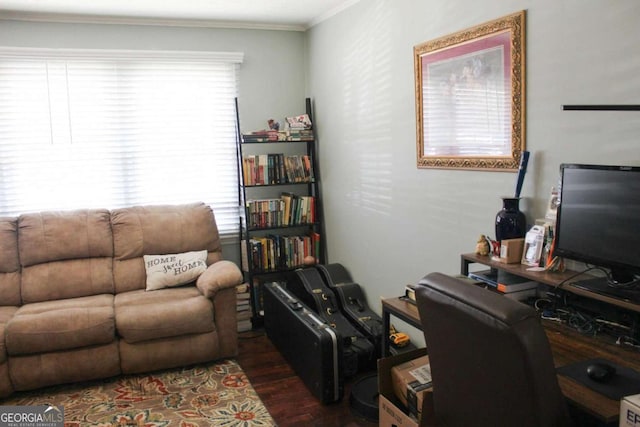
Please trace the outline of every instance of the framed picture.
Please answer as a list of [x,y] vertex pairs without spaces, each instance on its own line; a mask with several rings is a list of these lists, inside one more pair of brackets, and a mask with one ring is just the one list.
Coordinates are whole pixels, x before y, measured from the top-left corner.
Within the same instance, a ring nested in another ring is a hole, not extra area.
[[468,169],[517,172],[521,154],[525,147],[525,10],[493,21],[415,46],[414,53],[417,141],[417,167],[424,168]]

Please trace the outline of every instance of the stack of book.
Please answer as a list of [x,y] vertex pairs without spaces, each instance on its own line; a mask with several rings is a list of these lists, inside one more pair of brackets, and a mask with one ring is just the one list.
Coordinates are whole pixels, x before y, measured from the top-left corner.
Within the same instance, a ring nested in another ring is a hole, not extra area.
[[237,286],[236,289],[237,301],[236,305],[237,309],[237,332],[244,332],[252,329],[252,324],[251,320],[252,314],[250,302],[250,295],[248,283],[244,283]]
[[295,116],[286,117],[286,123],[289,130],[308,130],[312,128],[312,123],[308,114],[303,114]]
[[288,136],[287,140],[292,141],[312,141],[314,138],[310,117],[306,114],[296,116],[292,117],[286,117],[286,121]]
[[301,129],[291,128],[287,139],[290,141],[311,141],[314,139],[313,130],[309,129]]
[[279,132],[276,130],[261,130],[242,134],[242,139],[244,143],[253,142],[273,142],[279,140]]

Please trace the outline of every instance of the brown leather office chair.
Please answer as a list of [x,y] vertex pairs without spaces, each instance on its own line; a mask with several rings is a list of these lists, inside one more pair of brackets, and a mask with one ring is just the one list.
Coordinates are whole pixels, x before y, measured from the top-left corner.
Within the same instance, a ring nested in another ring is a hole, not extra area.
[[440,273],[431,273],[422,279],[416,291],[417,303],[432,371],[434,411],[437,425],[452,427],[551,427],[572,425],[567,406],[558,384],[548,340],[535,310],[519,302]]

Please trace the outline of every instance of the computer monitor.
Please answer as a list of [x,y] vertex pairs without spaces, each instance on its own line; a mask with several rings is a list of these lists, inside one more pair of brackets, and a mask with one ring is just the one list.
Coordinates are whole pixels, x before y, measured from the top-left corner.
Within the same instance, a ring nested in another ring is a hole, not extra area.
[[[583,282],[580,284],[595,291],[629,299],[629,294],[615,292],[633,282],[640,273],[640,167],[575,164],[562,164],[560,168],[561,178],[560,204],[558,208],[555,235],[555,255],[605,268],[611,274],[606,278],[589,283]],[[631,296],[640,298],[640,287]]]

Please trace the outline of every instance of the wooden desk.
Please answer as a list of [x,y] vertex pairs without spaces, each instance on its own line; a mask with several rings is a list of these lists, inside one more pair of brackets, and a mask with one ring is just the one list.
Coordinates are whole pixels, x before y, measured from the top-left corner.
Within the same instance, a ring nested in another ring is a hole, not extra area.
[[[613,344],[602,338],[585,336],[572,329],[554,322],[542,320],[551,348],[555,366],[559,367],[583,360],[594,358],[601,358],[609,360],[614,363],[640,371],[640,352]],[[558,375],[558,381],[561,389],[566,398],[577,406],[583,411],[592,415],[608,423],[614,422],[618,420],[620,408],[620,402],[606,397],[563,375]]]
[[[578,361],[599,358],[607,359],[617,364],[629,367],[640,371],[640,352],[617,346],[597,337],[587,337],[567,327],[551,321],[542,321],[548,338],[556,367],[564,366]],[[607,423],[615,422],[619,416],[620,402],[610,399],[563,375],[558,375],[558,382],[563,393],[567,399],[581,410]],[[417,307],[401,298],[397,297],[382,300],[382,307],[384,327],[388,329],[391,315],[399,318],[421,330],[421,325]],[[388,355],[389,337],[384,337],[383,355]]]

